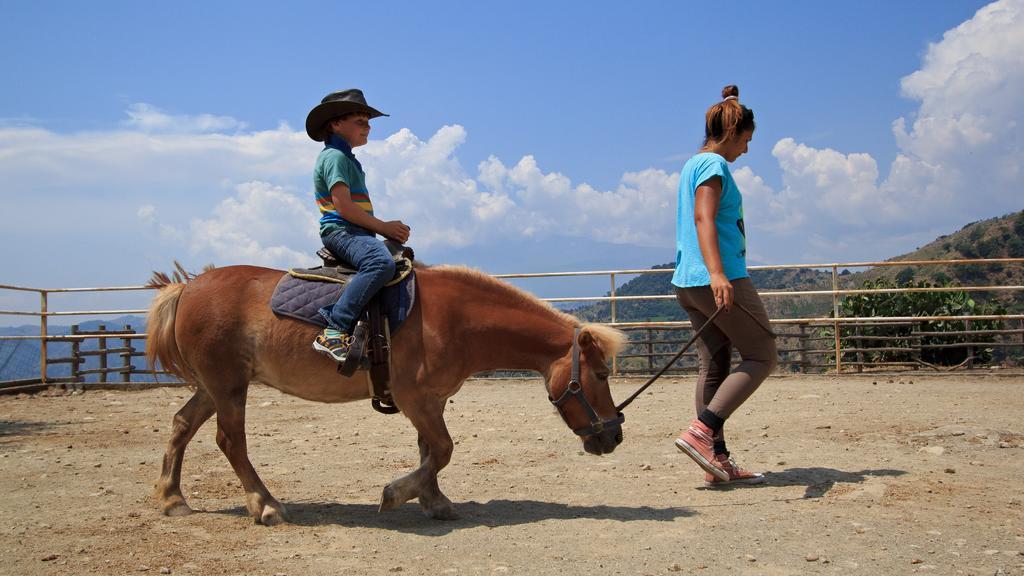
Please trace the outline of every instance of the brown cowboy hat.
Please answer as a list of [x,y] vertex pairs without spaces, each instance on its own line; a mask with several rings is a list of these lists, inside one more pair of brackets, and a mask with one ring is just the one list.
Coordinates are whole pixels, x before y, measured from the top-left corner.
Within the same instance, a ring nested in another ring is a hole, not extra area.
[[305,125],[307,133],[315,142],[324,140],[319,133],[324,123],[335,117],[350,113],[365,113],[371,118],[389,115],[383,113],[368,105],[361,90],[357,89],[349,89],[330,93],[322,99],[321,103],[312,109],[307,116]]

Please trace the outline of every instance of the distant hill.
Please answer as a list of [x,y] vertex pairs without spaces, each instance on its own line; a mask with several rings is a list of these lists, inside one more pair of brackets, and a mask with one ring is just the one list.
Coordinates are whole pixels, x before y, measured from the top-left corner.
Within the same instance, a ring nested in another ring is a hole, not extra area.
[[[938,260],[972,258],[1024,258],[1024,210],[999,217],[970,223],[950,235],[942,236],[913,252],[890,259],[890,261],[913,260]],[[964,286],[997,284],[1008,285],[1024,285],[1024,266],[1017,264],[966,265],[945,265],[905,267],[878,267],[850,277],[860,282],[882,278],[895,282],[916,281],[928,281],[938,285],[948,283]],[[1009,310],[1024,310],[1024,293],[1007,291],[995,293],[976,293],[971,296],[980,301],[994,301],[1004,305]]]
[[[798,270],[755,270],[751,272],[751,279],[760,290],[802,290],[825,289],[831,287],[831,274],[814,270],[802,269]],[[616,317],[618,321],[677,321],[687,319],[675,300],[658,301],[618,302],[616,306]],[[643,274],[616,289],[616,296],[663,295],[674,295],[674,288],[671,284],[671,272]],[[774,298],[765,300],[770,316],[777,317],[782,314],[808,313],[819,309],[824,305],[817,300],[825,301],[821,298],[803,297],[782,299]],[[607,321],[611,318],[609,302],[577,307],[571,312],[585,321]],[[651,267],[660,270],[672,270],[675,264],[668,263]]]
[[[888,261],[949,259],[1024,257],[1024,210],[1001,217],[971,223],[954,233],[944,236],[912,252],[892,258]],[[968,285],[1002,284],[1007,285],[1024,285],[1024,265],[989,264],[969,266],[938,265],[934,266],[878,267],[855,273],[844,271],[838,280],[841,288],[859,288],[865,281],[884,278],[894,282],[927,281],[937,284]],[[808,269],[791,270],[753,270],[750,277],[759,290],[822,290],[831,288],[831,273]],[[831,309],[831,296],[808,296],[804,297],[765,297],[764,302],[771,318],[825,316]],[[674,300],[645,302],[619,302],[616,307],[616,320],[621,321],[668,321],[685,320],[685,316]],[[617,296],[674,294],[670,272],[640,275],[616,289]],[[978,293],[971,296],[980,301],[995,300],[1012,310],[1024,310],[1024,294],[1018,292]],[[610,305],[606,302],[576,308],[571,312],[587,321],[609,321]],[[655,265],[651,269],[672,269],[673,263]]]

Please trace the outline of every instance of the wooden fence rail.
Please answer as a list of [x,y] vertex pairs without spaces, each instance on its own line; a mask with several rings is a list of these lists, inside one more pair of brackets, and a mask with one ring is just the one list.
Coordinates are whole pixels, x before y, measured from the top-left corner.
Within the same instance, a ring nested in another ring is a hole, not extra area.
[[[184,384],[162,369],[152,370],[136,367],[131,359],[145,357],[145,351],[135,347],[134,343],[145,337],[136,333],[130,324],[114,331],[108,331],[106,325],[100,324],[97,330],[87,331],[81,330],[78,325],[71,325],[70,334],[64,336],[56,335],[47,338],[49,342],[71,343],[70,355],[66,357],[46,357],[46,365],[71,364],[70,376],[48,376],[45,383],[40,379],[24,379],[0,383],[0,392],[17,392],[37,390],[54,384],[69,389],[81,389],[87,387],[125,387],[155,385],[179,385]],[[82,343],[94,339],[98,346],[94,349],[83,349]],[[84,368],[89,358],[96,358],[96,368]],[[110,356],[121,359],[115,364],[109,363]],[[99,378],[93,379],[85,378],[94,375]],[[170,377],[160,380],[160,375]],[[113,381],[110,376],[118,378]]]

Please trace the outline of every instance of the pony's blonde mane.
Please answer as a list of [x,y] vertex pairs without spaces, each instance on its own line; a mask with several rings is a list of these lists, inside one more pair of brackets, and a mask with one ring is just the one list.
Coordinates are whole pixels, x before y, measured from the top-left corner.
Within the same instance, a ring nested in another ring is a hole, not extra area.
[[625,346],[628,339],[624,333],[616,329],[597,323],[584,323],[574,316],[557,309],[549,303],[518,287],[498,279],[478,270],[464,266],[452,265],[430,266],[431,270],[443,271],[453,273],[478,284],[497,289],[509,294],[512,302],[522,307],[529,308],[548,313],[571,327],[578,327],[582,331],[590,333],[606,356],[610,358],[620,352]]

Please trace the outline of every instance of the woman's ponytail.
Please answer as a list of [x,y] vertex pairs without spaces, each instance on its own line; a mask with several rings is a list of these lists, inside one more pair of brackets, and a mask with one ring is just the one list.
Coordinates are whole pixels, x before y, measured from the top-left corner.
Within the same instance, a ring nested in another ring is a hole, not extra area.
[[722,90],[722,96],[723,100],[713,105],[707,110],[706,117],[704,146],[714,143],[720,143],[746,131],[752,131],[756,128],[753,111],[739,102],[739,88],[734,85],[727,85]]

